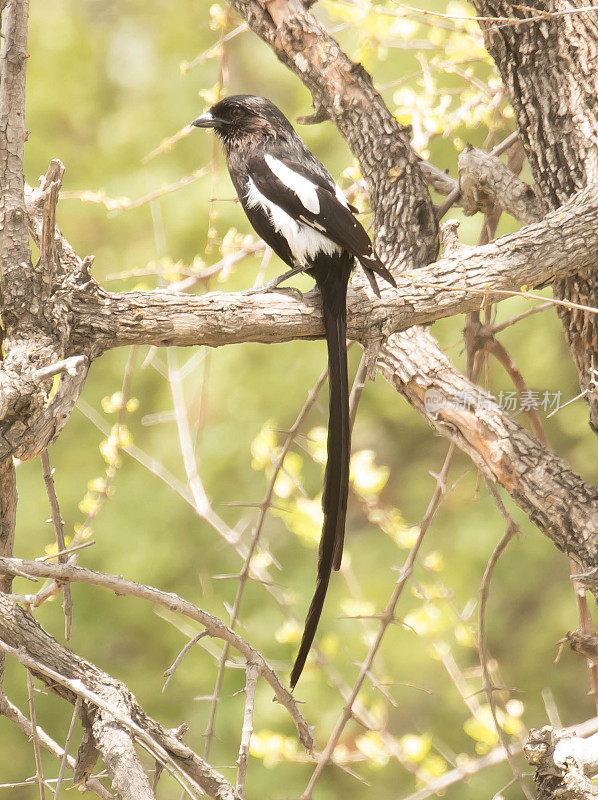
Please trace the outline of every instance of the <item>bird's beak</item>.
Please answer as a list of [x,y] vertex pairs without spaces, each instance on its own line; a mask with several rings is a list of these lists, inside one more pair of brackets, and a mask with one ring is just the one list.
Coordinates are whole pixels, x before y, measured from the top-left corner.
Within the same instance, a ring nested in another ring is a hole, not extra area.
[[215,116],[209,111],[208,111],[201,115],[191,122],[191,125],[195,127],[206,128],[214,128],[224,123],[224,121]]

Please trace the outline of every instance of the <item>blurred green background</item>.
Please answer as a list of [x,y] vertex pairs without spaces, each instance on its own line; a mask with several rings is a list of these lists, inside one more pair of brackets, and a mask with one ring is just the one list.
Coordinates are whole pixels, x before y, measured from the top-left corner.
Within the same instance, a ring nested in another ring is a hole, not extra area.
[[[248,31],[229,39],[223,60],[218,41],[242,22],[221,6],[188,1],[49,0],[32,6],[28,66],[26,177],[33,184],[56,156],[67,166],[58,222],[80,256],[95,254],[94,276],[108,289],[150,288],[186,277],[235,249],[250,229],[238,205],[211,133],[194,132],[148,160],[144,158],[193,119],[219,91],[267,94],[291,119],[311,113],[309,93]],[[375,665],[379,689],[368,682],[360,695],[361,708],[391,739],[349,721],[336,756],[369,783],[365,785],[338,767],[328,767],[317,785],[315,797],[405,797],[425,780],[494,747],[474,644],[479,586],[486,562],[504,531],[504,522],[472,464],[459,453],[448,477],[453,484],[424,542],[412,582],[406,588],[396,612],[405,624],[390,627]],[[92,513],[88,532],[97,543],[80,554],[80,564],[174,591],[228,621],[238,582],[213,576],[238,573],[242,560],[172,487],[122,451],[116,460],[109,498],[98,493],[107,470],[105,433],[115,422],[125,366],[131,356],[130,410],[121,412],[124,436],[186,484],[167,373],[167,353],[111,351],[93,365],[78,408],[50,452],[61,509],[69,536]],[[327,666],[310,665],[296,692],[321,750],[344,704],[335,686],[352,686],[377,626],[376,620],[350,617],[383,609],[432,493],[448,447],[381,378],[365,386],[354,432],[353,452],[374,451],[375,465],[363,455],[348,510],[347,567],[333,582],[318,635]],[[315,7],[354,59],[363,61],[401,121],[413,123],[415,145],[438,166],[455,174],[458,150],[466,141],[490,147],[512,130],[512,117],[474,25],[410,15],[368,13],[333,3]],[[248,541],[258,510],[231,504],[260,502],[269,477],[255,456],[283,438],[326,362],[322,341],[272,346],[245,344],[197,354],[192,350],[170,352],[171,369],[195,358],[182,381],[199,471],[215,512]],[[522,530],[501,558],[494,576],[489,604],[488,645],[499,666],[495,682],[510,689],[499,695],[509,733],[548,723],[547,703],[568,726],[594,714],[584,661],[566,652],[554,663],[559,638],[578,624],[567,560],[504,498]],[[188,743],[202,753],[216,673],[220,642],[205,640],[186,657],[164,694],[162,674],[195,629],[185,619],[169,619],[146,603],[75,584],[72,649],[128,684],[146,710],[168,728],[189,723]],[[317,501],[323,470],[310,456],[309,431],[326,424],[326,388],[296,441],[288,467],[311,500],[302,537],[291,532],[279,514],[266,517],[260,559],[267,568],[298,621],[302,621],[312,591],[316,561]],[[248,797],[299,797],[311,774],[287,714],[271,701],[271,689],[260,680],[256,703],[254,748],[248,771]],[[563,401],[578,394],[576,376],[553,309],[524,320],[500,335],[534,391],[561,392]],[[263,586],[250,581],[242,601],[240,632],[287,677],[299,634]],[[16,556],[37,558],[54,539],[38,460],[18,465],[19,502]],[[544,421],[551,447],[588,481],[598,479],[595,445],[582,400]],[[243,710],[243,669],[226,670],[209,760],[233,782]],[[330,123],[298,127],[306,142],[346,188],[356,174],[348,148]],[[35,773],[32,746],[6,719],[0,718],[0,785],[24,780]],[[504,763],[448,790],[448,798],[492,796],[512,777]],[[36,697],[38,721],[58,742],[64,742],[71,712],[61,701],[40,692]],[[260,271],[260,255],[248,258],[203,288],[232,290],[251,286]],[[462,317],[436,323],[433,330],[458,366],[463,368]],[[301,491],[291,484],[276,498],[293,530],[300,528]],[[150,203],[120,211],[145,194],[177,182],[206,165],[207,175]],[[6,692],[25,711],[27,703],[23,668],[9,661]],[[63,641],[63,619],[59,599],[35,612],[42,625]],[[512,388],[500,367],[490,363],[483,382],[493,393]],[[429,2],[421,6],[455,16],[472,13],[465,4]],[[502,303],[496,314],[503,320],[531,306],[519,297]],[[480,218],[462,219],[461,239],[475,244]],[[6,797],[28,800],[38,797],[36,785],[5,789]],[[163,777],[158,796],[178,799],[181,789]],[[109,205],[77,199],[81,192],[100,193]],[[44,753],[45,775],[55,777],[59,765]],[[499,233],[517,229],[513,219],[502,218]],[[272,258],[266,277],[280,273],[281,264]],[[17,579],[15,592],[31,592],[33,587]],[[349,352],[352,372],[360,355],[356,346]],[[384,533],[374,520],[392,520]],[[504,790],[509,797],[521,795],[517,786]]]

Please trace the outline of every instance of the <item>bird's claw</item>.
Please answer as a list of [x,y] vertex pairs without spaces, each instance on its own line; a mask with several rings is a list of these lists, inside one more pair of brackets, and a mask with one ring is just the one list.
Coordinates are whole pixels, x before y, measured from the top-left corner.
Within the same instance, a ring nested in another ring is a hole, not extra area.
[[303,301],[304,296],[301,291],[293,287],[283,287],[279,286],[276,280],[273,280],[263,286],[259,287],[255,287],[245,290],[245,294],[250,295],[274,292],[279,292],[288,293],[294,295],[299,301]]

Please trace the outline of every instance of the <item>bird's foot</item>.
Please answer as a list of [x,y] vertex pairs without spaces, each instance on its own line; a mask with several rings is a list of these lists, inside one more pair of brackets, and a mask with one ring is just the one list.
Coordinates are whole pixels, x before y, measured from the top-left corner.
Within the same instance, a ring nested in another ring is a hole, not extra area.
[[278,285],[279,283],[278,279],[275,279],[260,287],[255,287],[245,290],[245,294],[250,295],[275,292],[280,292],[290,294],[296,297],[299,301],[303,301],[304,296],[301,291],[293,287],[282,287]]

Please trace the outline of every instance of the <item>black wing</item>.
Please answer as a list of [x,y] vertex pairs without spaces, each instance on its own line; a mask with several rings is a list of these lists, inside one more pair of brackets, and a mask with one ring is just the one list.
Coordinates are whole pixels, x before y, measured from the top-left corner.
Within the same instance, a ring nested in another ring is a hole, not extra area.
[[346,201],[323,166],[309,153],[310,158],[293,158],[279,151],[272,153],[254,155],[249,164],[249,172],[256,187],[265,197],[295,219],[318,231],[349,252],[359,260],[369,277],[374,271],[396,288],[394,278],[376,255],[366,231],[355,217]]

